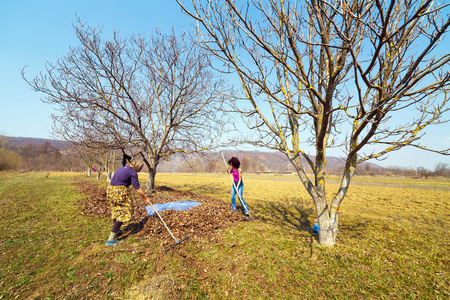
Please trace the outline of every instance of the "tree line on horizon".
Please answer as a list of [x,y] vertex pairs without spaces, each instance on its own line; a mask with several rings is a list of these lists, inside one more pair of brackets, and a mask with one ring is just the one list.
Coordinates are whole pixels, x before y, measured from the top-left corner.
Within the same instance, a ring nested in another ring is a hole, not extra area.
[[[68,154],[68,143],[62,141],[41,139],[0,136],[0,171],[62,171],[83,172],[90,176],[96,176],[104,172],[100,158],[89,160]],[[261,174],[266,173],[276,173],[280,174],[295,173],[295,170],[285,157],[276,152],[246,151],[236,151],[224,150],[226,157],[237,156],[241,161],[241,167],[245,173]],[[224,173],[226,166],[220,153],[215,152],[205,155],[191,155],[187,158],[180,155],[173,156],[168,160],[161,162],[158,172],[167,173]],[[375,164],[364,163],[359,166],[356,171],[356,175],[367,176],[404,176],[412,178],[445,177],[450,177],[450,167],[441,161],[430,169],[422,167],[414,168],[407,168],[395,166],[381,167]],[[328,175],[340,175],[344,167],[344,163],[339,164],[337,159],[326,171]],[[114,168],[120,167],[122,158],[119,152],[114,159]],[[86,149],[86,153],[95,156],[102,156]]]

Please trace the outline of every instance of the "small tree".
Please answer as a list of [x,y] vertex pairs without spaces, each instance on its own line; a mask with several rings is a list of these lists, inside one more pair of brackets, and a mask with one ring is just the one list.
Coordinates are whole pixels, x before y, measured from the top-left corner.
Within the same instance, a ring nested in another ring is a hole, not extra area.
[[8,171],[15,170],[22,166],[23,162],[22,157],[14,151],[6,149],[5,144],[4,138],[0,136],[0,171]]
[[148,191],[154,189],[154,180],[157,166],[161,160],[175,153],[188,153],[204,151],[212,148],[217,144],[223,129],[223,118],[220,111],[226,89],[223,81],[215,77],[210,66],[208,54],[191,44],[184,35],[166,35],[157,31],[148,38],[140,36],[121,38],[115,31],[112,40],[103,40],[100,30],[90,28],[80,23],[75,29],[80,45],[71,49],[68,55],[60,59],[54,64],[48,62],[45,73],[28,82],[35,91],[45,94],[44,102],[54,104],[59,113],[53,116],[55,132],[66,140],[77,143],[83,143],[92,148],[115,149],[135,149],[148,167],[149,177],[146,187]]
[[448,176],[450,173],[450,169],[447,163],[441,162],[435,166],[435,175],[438,176],[448,177]]
[[[292,1],[258,0],[244,1],[239,6],[233,0],[190,1],[193,5],[189,7],[177,0],[183,10],[195,20],[200,44],[224,64],[223,71],[237,73],[247,105],[236,99],[235,108],[247,119],[251,134],[246,140],[252,144],[279,150],[287,156],[295,168],[302,183],[312,198],[315,205],[320,227],[319,240],[322,245],[334,245],[338,230],[338,212],[358,164],[408,146],[412,146],[448,155],[449,149],[442,150],[430,149],[418,143],[427,125],[444,123],[443,114],[448,111],[449,69],[450,53],[439,54],[436,48],[442,41],[450,26],[450,18],[443,12],[445,6],[433,1],[330,0]],[[342,148],[345,163],[339,191],[327,202],[325,178],[327,150],[333,147]],[[301,160],[302,155],[313,171],[312,180],[306,174],[306,167]],[[314,156],[308,155],[309,147],[313,147]],[[399,115],[404,110],[409,119]]]

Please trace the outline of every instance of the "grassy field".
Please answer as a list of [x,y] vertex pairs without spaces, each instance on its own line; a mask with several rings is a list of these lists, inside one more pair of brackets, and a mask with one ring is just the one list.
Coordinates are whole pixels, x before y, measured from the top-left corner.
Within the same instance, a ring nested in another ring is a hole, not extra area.
[[[450,234],[450,180],[421,180],[386,178],[355,178],[340,211],[340,230],[336,246],[332,248],[320,247],[311,231],[313,204],[295,176],[255,175],[245,176],[244,195],[256,220],[242,223],[222,231],[212,238],[193,238],[165,253],[160,245],[132,236],[117,247],[107,248],[103,244],[110,230],[110,219],[81,215],[78,201],[86,196],[78,192],[72,178],[80,175],[35,172],[31,173],[0,173],[0,299],[272,299],[448,299],[450,295]],[[226,175],[210,174],[157,174],[156,184],[207,195],[229,201],[230,178]],[[338,187],[338,178],[328,178],[327,185],[331,195]],[[106,187],[105,179],[98,181],[90,179]]]

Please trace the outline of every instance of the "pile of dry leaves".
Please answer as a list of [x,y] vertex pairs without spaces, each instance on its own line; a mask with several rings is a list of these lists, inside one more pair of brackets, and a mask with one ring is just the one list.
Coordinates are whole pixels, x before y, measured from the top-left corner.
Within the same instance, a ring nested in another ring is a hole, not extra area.
[[[211,197],[197,195],[190,192],[177,191],[164,186],[162,187],[156,187],[156,192],[151,198],[153,204],[177,201],[196,201],[202,204],[184,211],[164,210],[160,214],[175,237],[179,239],[189,236],[195,236],[199,237],[213,234],[216,230],[226,228],[236,223],[247,219],[243,215],[241,211],[235,211],[231,209],[231,204]],[[121,234],[118,238],[125,238],[131,234],[134,234],[142,238],[159,239],[165,244],[173,243],[173,239],[157,216],[149,216],[145,208],[145,202],[137,193],[133,191],[134,206],[134,222],[121,229]],[[81,200],[84,214],[95,215],[105,217],[110,217],[110,210],[106,198],[106,188],[99,187],[97,184],[86,180],[76,180],[80,192],[89,196]]]

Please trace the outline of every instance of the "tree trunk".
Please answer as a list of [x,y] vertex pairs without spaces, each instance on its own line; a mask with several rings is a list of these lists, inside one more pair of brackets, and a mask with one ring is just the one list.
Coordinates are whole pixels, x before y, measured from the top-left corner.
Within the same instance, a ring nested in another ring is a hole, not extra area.
[[106,172],[106,179],[108,183],[110,182],[112,178],[113,172]]
[[337,235],[338,231],[338,222],[337,214],[335,218],[330,218],[327,212],[325,212],[320,216],[318,216],[319,224],[319,242],[321,245],[328,246],[334,246],[335,244],[335,239]]
[[148,160],[143,159],[147,166],[149,171],[148,174],[148,179],[146,185],[146,192],[151,193],[155,192],[154,191],[155,183],[156,170],[157,166],[159,163],[159,156],[155,155]]
[[294,158],[290,158],[290,160],[296,169],[299,177],[302,183],[312,198],[314,203],[319,224],[319,244],[327,246],[334,246],[336,237],[338,232],[338,217],[337,211],[339,207],[334,208],[329,211],[324,189],[325,189],[324,178],[321,178],[322,181],[318,180],[316,175],[316,183],[320,183],[323,192],[319,194],[318,187],[309,180],[304,170],[299,156]]
[[146,191],[151,193],[154,192],[155,182],[156,170],[152,168],[149,170],[148,179],[146,185]]

